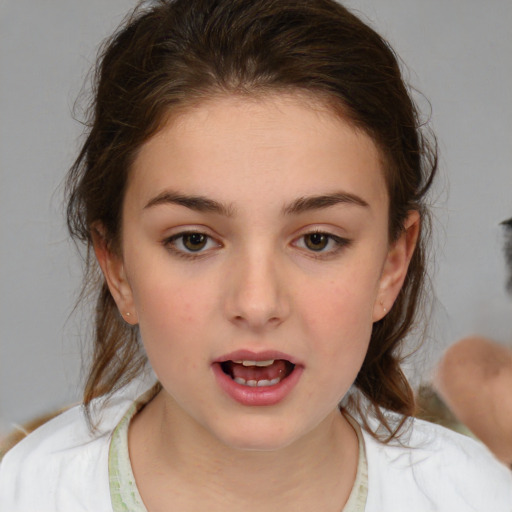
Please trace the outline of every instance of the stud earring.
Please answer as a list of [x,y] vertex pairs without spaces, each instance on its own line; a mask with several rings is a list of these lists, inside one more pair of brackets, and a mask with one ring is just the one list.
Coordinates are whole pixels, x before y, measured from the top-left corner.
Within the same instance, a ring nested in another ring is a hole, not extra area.
[[132,315],[131,314],[130,312],[126,312],[125,315],[126,316],[128,317]]

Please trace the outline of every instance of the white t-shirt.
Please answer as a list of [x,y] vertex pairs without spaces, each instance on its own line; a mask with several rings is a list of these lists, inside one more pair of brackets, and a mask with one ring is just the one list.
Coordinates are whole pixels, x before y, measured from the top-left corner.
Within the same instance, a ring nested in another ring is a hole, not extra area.
[[[512,512],[512,472],[496,460],[484,446],[473,440],[433,424],[414,419],[410,428],[400,439],[387,444],[380,443],[363,430],[368,470],[368,491],[365,512]],[[118,395],[112,399],[102,412],[98,432],[91,433],[85,421],[80,407],[73,408],[40,427],[7,453],[0,466],[0,512],[113,512],[110,492],[108,463],[110,443],[113,431],[133,403],[133,399]]]

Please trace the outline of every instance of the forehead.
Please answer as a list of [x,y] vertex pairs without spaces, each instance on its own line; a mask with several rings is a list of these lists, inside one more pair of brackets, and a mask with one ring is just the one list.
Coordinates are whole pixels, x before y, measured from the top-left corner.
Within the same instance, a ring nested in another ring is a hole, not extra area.
[[183,111],[168,120],[161,130],[142,146],[133,165],[127,195],[136,190],[139,207],[157,193],[167,188],[178,189],[184,193],[200,194],[231,202],[249,204],[257,199],[254,194],[280,204],[297,196],[325,193],[327,189],[339,189],[348,193],[363,194],[366,202],[388,204],[381,154],[373,140],[366,134],[338,115],[323,102],[308,95],[292,94],[276,94],[262,97],[222,96],[209,99]]

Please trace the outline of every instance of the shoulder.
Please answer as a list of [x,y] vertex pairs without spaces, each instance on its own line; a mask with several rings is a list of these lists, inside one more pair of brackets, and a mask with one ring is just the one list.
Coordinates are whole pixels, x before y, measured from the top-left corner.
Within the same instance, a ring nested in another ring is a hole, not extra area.
[[[411,506],[419,512],[434,510],[441,511],[512,512],[512,472],[502,464],[479,442],[435,424],[412,418],[408,427],[398,440],[394,440],[387,444],[380,443],[368,434],[364,434],[368,460],[369,482],[369,502],[393,504],[393,510],[411,510]],[[369,511],[374,510],[370,505]]]
[[0,510],[18,511],[38,510],[39,512],[61,510],[94,510],[99,512],[111,510],[110,505],[108,482],[108,452],[111,433],[125,412],[132,405],[132,400],[120,397],[112,399],[106,407],[101,410],[97,431],[91,433],[81,407],[77,406],[63,413],[34,431],[6,454],[0,466]]

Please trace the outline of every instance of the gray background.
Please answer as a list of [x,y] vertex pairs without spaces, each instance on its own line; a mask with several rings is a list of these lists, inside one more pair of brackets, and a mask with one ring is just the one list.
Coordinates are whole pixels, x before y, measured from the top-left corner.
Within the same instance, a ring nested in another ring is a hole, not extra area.
[[[0,433],[29,418],[78,399],[81,379],[80,324],[88,322],[87,313],[70,316],[80,280],[80,263],[63,227],[61,182],[76,153],[82,127],[71,117],[71,110],[93,60],[99,42],[112,31],[134,2],[130,0],[0,0]],[[437,299],[431,321],[430,338],[414,376],[425,374],[445,346],[464,335],[478,332],[505,343],[512,342],[512,306],[504,291],[505,271],[501,252],[502,238],[498,223],[512,215],[512,2],[508,0],[351,0],[346,2],[389,39],[408,67],[408,79],[432,103],[432,124],[440,142],[441,174],[434,197],[436,267],[432,270]],[[430,104],[418,95],[422,109],[428,116]]]

